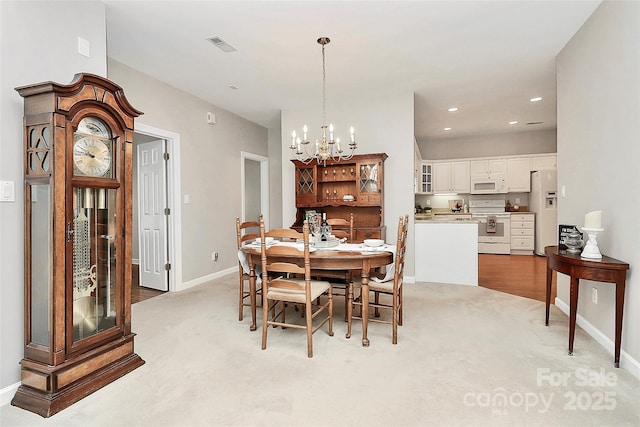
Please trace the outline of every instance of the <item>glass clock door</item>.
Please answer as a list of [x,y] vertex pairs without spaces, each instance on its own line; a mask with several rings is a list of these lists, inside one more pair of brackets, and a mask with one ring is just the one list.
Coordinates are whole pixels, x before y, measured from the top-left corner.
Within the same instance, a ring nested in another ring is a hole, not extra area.
[[116,304],[118,292],[116,248],[118,247],[116,227],[116,189],[74,187],[74,213],[72,233],[73,245],[73,342],[78,341],[92,336],[115,326],[117,309]]

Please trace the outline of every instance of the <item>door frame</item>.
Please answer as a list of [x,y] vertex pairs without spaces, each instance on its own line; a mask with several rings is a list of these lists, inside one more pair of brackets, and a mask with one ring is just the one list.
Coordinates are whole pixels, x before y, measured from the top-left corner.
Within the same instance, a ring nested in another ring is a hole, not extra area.
[[245,221],[245,173],[245,160],[251,160],[259,162],[260,166],[261,196],[260,205],[264,223],[266,228],[269,229],[269,167],[268,158],[257,154],[241,151],[241,221]]
[[[134,132],[160,139],[166,140],[166,149],[169,156],[166,173],[167,179],[167,206],[170,210],[168,221],[167,240],[168,238],[168,257],[171,268],[169,271],[169,292],[174,292],[182,290],[182,276],[181,215],[181,190],[180,149],[180,135],[177,133],[136,122],[134,125]],[[140,173],[137,169],[135,173]]]

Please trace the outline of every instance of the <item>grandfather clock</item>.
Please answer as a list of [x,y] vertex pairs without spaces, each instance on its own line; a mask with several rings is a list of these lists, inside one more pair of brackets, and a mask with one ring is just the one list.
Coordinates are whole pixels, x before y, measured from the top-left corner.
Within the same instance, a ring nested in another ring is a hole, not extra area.
[[135,117],[143,114],[129,104],[121,87],[102,77],[90,74],[77,74],[69,85],[48,82],[16,88],[24,100],[25,255],[25,340],[24,357],[21,362],[21,384],[11,403],[47,418],[143,364],[143,360],[134,352],[134,335],[131,330],[132,143]]

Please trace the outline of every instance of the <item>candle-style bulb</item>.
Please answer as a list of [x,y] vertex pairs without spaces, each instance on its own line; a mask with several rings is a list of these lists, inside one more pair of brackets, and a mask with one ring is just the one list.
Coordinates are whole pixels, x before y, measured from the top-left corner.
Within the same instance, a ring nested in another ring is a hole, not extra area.
[[291,149],[295,148],[296,136],[296,132],[297,131],[293,130],[291,135],[292,137],[292,142],[290,147]]
[[307,135],[308,129],[306,125],[306,123],[303,127],[303,140],[306,141],[307,141]]

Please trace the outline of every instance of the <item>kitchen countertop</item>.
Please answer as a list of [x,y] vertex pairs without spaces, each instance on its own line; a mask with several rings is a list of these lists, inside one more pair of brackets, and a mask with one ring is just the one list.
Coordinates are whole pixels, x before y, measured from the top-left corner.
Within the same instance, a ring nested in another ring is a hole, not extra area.
[[455,219],[449,218],[442,218],[440,219],[435,217],[430,219],[416,219],[415,222],[416,224],[425,223],[440,223],[444,224],[449,223],[455,224],[466,223],[477,223],[480,221],[475,218],[459,218]]

